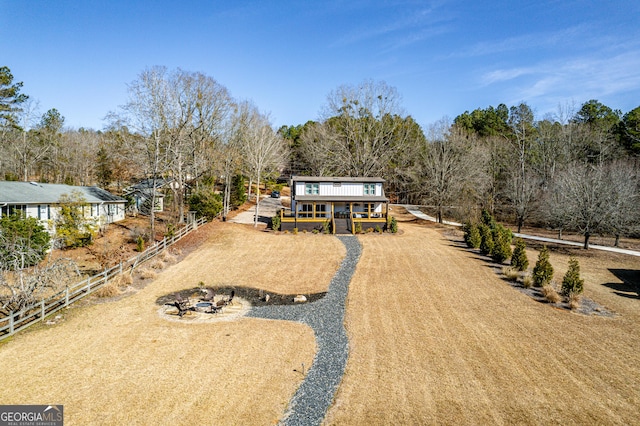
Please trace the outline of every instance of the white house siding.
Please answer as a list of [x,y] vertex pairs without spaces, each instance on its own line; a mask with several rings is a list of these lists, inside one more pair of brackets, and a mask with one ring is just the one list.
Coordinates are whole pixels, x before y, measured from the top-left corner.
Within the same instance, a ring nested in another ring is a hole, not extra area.
[[[316,195],[323,196],[348,196],[359,197],[364,195],[364,184],[359,182],[343,182],[339,183],[329,182],[309,182],[312,184],[319,184],[319,193]],[[295,193],[299,195],[306,195],[306,182],[296,182],[295,187]],[[375,183],[375,194],[370,194],[368,195],[381,196],[382,194],[382,183]]]

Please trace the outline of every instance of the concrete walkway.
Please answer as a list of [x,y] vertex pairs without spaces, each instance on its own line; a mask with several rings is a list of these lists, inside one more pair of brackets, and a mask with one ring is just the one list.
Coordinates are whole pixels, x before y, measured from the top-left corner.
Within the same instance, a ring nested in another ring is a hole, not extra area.
[[[518,233],[514,233],[515,237],[531,240],[578,247],[583,247],[583,243],[556,239],[523,234]],[[625,249],[613,247],[589,244],[589,248],[599,250],[634,256],[640,257],[640,251]],[[420,211],[418,206],[412,205],[399,205],[405,208],[409,213],[420,219],[435,222],[437,222],[436,218],[428,215]],[[447,221],[443,221],[444,224],[458,227],[462,227],[462,223]]]

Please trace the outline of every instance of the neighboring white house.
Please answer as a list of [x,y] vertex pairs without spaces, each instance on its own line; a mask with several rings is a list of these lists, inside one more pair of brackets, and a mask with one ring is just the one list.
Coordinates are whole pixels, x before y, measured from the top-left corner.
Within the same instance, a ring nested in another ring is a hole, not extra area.
[[101,225],[119,221],[125,219],[125,210],[126,200],[98,187],[76,186],[57,184],[50,184],[30,182],[0,181],[0,207],[2,215],[10,214],[16,211],[23,211],[27,217],[34,217],[40,219],[47,229],[52,232],[54,223],[62,195],[73,196],[74,191],[80,193],[87,205],[84,209],[85,217],[96,220],[96,224]]
[[377,177],[337,177],[293,176],[290,183],[291,191],[291,212],[287,214],[281,213],[281,228],[285,230],[294,228],[301,229],[315,229],[322,228],[325,222],[329,222],[333,233],[354,233],[359,226],[362,230],[378,227],[384,228],[387,218],[389,200],[385,197],[383,187],[384,179]]

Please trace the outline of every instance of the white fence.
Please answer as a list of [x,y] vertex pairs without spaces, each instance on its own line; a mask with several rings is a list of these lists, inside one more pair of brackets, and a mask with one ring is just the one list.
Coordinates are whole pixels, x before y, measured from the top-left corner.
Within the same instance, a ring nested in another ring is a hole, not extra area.
[[25,308],[18,312],[12,312],[7,316],[0,319],[0,341],[40,321],[79,300],[91,294],[103,286],[111,279],[129,269],[133,270],[142,263],[152,258],[206,222],[206,218],[202,218],[188,224],[182,228],[173,236],[169,238],[166,237],[135,257],[123,262],[96,275],[87,278],[40,302]]

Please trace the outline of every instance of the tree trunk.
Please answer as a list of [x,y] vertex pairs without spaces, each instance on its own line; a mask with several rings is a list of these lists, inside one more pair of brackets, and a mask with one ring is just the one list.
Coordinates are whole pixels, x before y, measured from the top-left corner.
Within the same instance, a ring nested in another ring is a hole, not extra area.
[[521,233],[521,232],[523,225],[524,221],[522,217],[520,215],[517,219],[517,233]]
[[440,206],[438,207],[437,216],[437,222],[441,224],[442,224],[442,207]]
[[558,239],[561,240],[562,240],[562,228],[559,228],[558,231]]
[[615,236],[615,240],[614,247],[619,247],[620,234],[616,234]]
[[590,232],[586,231],[584,235],[585,236],[584,243],[584,247],[582,247],[586,250],[589,249],[589,244]]

